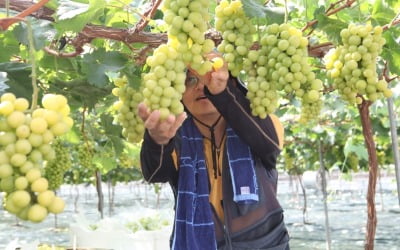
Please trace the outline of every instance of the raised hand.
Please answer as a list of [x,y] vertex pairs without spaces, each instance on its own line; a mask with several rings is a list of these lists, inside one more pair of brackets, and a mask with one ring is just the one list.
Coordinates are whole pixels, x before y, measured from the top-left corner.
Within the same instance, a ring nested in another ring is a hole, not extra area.
[[[208,73],[210,78],[209,82],[206,85],[211,94],[215,95],[221,93],[226,88],[229,75],[228,67],[226,62],[224,62],[222,66],[223,67],[215,68],[210,72]],[[213,60],[211,59],[218,58],[222,58],[222,56],[218,53],[211,53],[207,55],[208,59]]]
[[175,136],[176,132],[182,124],[185,119],[186,119],[187,115],[185,112],[182,113],[177,116],[169,115],[166,119],[162,120],[160,118],[160,111],[158,110],[151,111],[143,102],[138,105],[138,113],[144,123],[145,128],[148,130],[149,134],[156,143],[160,145],[165,145]]

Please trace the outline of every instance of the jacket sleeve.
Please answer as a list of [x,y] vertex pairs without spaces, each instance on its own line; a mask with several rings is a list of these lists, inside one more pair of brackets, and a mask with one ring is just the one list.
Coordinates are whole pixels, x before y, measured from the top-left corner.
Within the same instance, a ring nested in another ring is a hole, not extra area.
[[264,119],[251,115],[250,103],[245,94],[237,85],[235,78],[230,77],[227,88],[219,94],[213,95],[205,87],[205,93],[225,119],[229,125],[250,147],[254,154],[259,157],[267,168],[275,168],[276,158],[283,146],[283,127],[279,120],[275,115],[271,114]]
[[174,144],[175,138],[170,140],[170,142],[166,145],[160,145],[154,142],[146,129],[144,136],[141,148],[140,157],[141,167],[143,175],[145,180],[151,183],[160,182],[174,182],[177,178],[177,170],[174,163],[173,159],[172,154],[174,150]]

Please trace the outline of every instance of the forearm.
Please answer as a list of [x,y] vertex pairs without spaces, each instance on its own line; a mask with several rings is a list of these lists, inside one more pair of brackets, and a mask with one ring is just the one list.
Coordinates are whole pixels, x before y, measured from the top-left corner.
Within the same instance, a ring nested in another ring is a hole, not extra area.
[[177,173],[173,160],[171,155],[174,149],[174,140],[172,139],[168,144],[164,145],[160,145],[154,142],[154,141],[149,135],[147,131],[146,131],[142,145],[140,155],[141,167],[143,175],[145,180],[152,183],[157,182],[165,182],[169,181],[174,178]]
[[268,155],[280,151],[279,141],[274,124],[270,117],[263,119],[251,115],[250,105],[249,101],[244,94],[240,91],[238,87],[234,86],[231,80],[225,90],[219,94],[215,95],[211,95],[207,90],[205,92],[210,100],[211,100],[218,110],[223,116],[227,122],[235,131],[250,147],[255,154],[266,162],[270,161],[264,158]]

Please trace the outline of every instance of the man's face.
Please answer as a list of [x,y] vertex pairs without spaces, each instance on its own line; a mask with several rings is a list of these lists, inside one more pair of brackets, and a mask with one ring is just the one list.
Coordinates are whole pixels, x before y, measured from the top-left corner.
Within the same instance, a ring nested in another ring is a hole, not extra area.
[[188,71],[185,84],[187,88],[183,94],[182,100],[184,104],[191,114],[207,123],[207,118],[213,119],[215,115],[219,115],[218,111],[208,98],[204,95],[204,86],[209,80],[210,75],[206,74],[202,76],[198,75],[195,71],[189,70]]

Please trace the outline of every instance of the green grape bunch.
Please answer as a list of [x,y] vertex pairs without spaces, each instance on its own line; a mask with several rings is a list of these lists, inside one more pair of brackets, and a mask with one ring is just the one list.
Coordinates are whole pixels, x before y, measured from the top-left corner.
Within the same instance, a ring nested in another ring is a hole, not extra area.
[[181,58],[181,54],[179,54],[175,48],[167,44],[163,44],[154,50],[153,55],[148,57],[146,61],[150,67],[150,71],[144,74],[142,78],[143,92],[144,103],[152,110],[159,110],[161,119],[166,119],[170,114],[177,115],[182,113],[184,109],[182,104],[180,101],[185,90],[186,66]]
[[163,20],[167,25],[167,30],[168,42],[157,47],[154,51],[152,55],[147,58],[146,63],[151,69],[142,76],[143,82],[143,93],[144,103],[149,107],[151,111],[159,110],[161,120],[165,119],[170,115],[180,115],[184,110],[183,105],[180,101],[185,90],[186,69],[189,67],[196,71],[202,76],[211,70],[213,65],[211,61],[207,59],[205,55],[211,52],[215,45],[213,40],[205,38],[205,33],[208,28],[208,22],[210,18],[208,11],[209,1],[201,0],[167,0],[163,2],[162,10],[164,14]]
[[45,177],[49,182],[49,189],[53,190],[57,190],[63,184],[64,180],[64,176],[65,172],[69,170],[72,166],[71,155],[71,151],[67,148],[65,143],[60,139],[56,139],[52,146],[55,150],[55,154],[56,156],[54,160],[48,161],[45,167]]
[[205,34],[208,28],[208,23],[210,20],[210,16],[208,12],[209,6],[209,1],[203,0],[167,0],[163,2],[162,9],[164,13],[164,19],[163,19],[168,26],[168,45],[177,50],[181,57],[184,63],[202,75],[211,70],[212,66],[211,62],[205,58],[205,54],[207,54],[213,50],[215,45],[213,40],[205,38]]
[[119,166],[121,166],[123,168],[128,168],[126,169],[132,168],[139,165],[138,159],[135,159],[135,157],[125,152],[122,152],[118,159]]
[[118,101],[113,104],[113,109],[117,111],[117,115],[116,120],[123,128],[122,134],[127,141],[133,143],[139,142],[142,140],[143,136],[145,130],[143,122],[139,116],[137,112],[137,108],[139,103],[143,101],[143,95],[141,91],[135,89],[128,84],[126,77],[117,78],[113,81],[116,86],[112,91],[114,95],[118,97]]
[[302,35],[301,31],[291,25],[285,23],[280,25],[276,24],[268,25],[263,33],[259,42],[260,48],[256,50],[250,50],[243,62],[243,69],[247,73],[248,89],[247,97],[250,101],[252,111],[253,115],[264,118],[269,114],[275,112],[279,105],[279,99],[284,98],[288,99],[292,96],[299,98],[302,104],[302,113],[300,118],[300,122],[306,122],[315,118],[319,115],[322,104],[321,98],[322,96],[323,84],[321,80],[317,79],[308,60],[308,40]]
[[93,158],[95,153],[94,149],[95,151],[94,144],[93,146],[92,142],[86,141],[76,145],[76,147],[78,158],[79,165],[84,168],[90,170],[95,170],[95,165],[94,167]]
[[253,36],[256,32],[256,29],[244,12],[241,1],[236,0],[229,3],[227,0],[224,0],[220,2],[215,11],[216,15],[216,21],[215,26],[217,31],[221,32],[223,40],[217,47],[218,51],[223,54],[224,60],[228,63],[228,68],[233,76],[238,76],[243,67],[243,60],[247,55],[253,43]]
[[310,102],[307,100],[306,100],[302,102],[300,118],[299,122],[303,124],[316,119],[320,114],[321,110],[323,106],[323,101],[320,99],[318,99],[318,100],[314,102]]
[[246,58],[244,58],[243,68],[247,74],[247,83],[248,91],[246,96],[250,101],[250,105],[253,115],[265,118],[268,114],[272,113],[277,109],[279,96],[278,89],[276,82],[271,81],[268,75],[268,67],[267,63],[268,53],[268,48],[264,46],[257,50],[250,50]]
[[359,166],[359,162],[360,162],[359,158],[356,153],[351,152],[353,153],[350,153],[347,157],[347,163],[352,170],[354,171],[358,171]]
[[388,87],[386,80],[379,80],[376,67],[378,57],[382,51],[385,40],[382,36],[383,28],[380,26],[373,26],[369,24],[355,24],[351,23],[348,27],[340,32],[342,40],[342,44],[328,52],[324,59],[328,77],[332,78],[334,82],[333,88],[337,89],[342,98],[352,104],[361,104],[364,98],[372,102],[384,96],[385,98],[392,96],[392,92]]
[[65,202],[54,193],[53,187],[48,184],[52,181],[46,175],[46,163],[56,159],[56,140],[68,132],[73,125],[73,121],[69,115],[70,109],[68,102],[65,96],[54,94],[44,94],[41,101],[42,106],[29,109],[29,101],[24,98],[18,98],[12,93],[4,93],[0,98],[0,191],[5,192],[3,204],[5,210],[15,215],[20,219],[38,223],[44,220],[49,213],[59,214],[64,210]]

